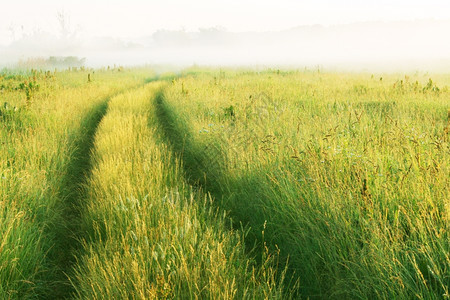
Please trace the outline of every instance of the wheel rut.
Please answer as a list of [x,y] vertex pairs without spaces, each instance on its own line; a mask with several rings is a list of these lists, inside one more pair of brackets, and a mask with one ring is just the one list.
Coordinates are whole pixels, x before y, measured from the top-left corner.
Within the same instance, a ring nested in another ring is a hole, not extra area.
[[54,237],[54,246],[50,251],[48,255],[49,263],[55,266],[54,280],[50,285],[48,294],[43,298],[50,299],[65,299],[70,298],[74,290],[70,278],[73,267],[77,260],[76,254],[81,248],[81,242],[83,235],[83,231],[80,224],[82,202],[86,194],[85,184],[89,178],[92,168],[91,152],[94,146],[95,136],[98,127],[101,121],[107,112],[110,96],[92,107],[82,120],[79,129],[69,137],[69,143],[70,147],[73,151],[67,164],[65,174],[62,179],[59,191],[61,201],[59,211],[61,216],[57,219],[59,224],[54,224],[46,229],[49,235]]

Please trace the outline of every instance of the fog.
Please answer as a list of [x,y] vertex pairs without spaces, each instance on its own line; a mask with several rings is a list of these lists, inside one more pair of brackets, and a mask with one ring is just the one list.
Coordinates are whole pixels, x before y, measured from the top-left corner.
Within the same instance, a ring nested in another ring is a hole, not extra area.
[[234,66],[296,68],[318,68],[330,70],[383,72],[411,71],[450,72],[450,20],[428,20],[362,22],[337,25],[306,25],[274,31],[256,31],[238,32],[219,27],[204,28],[196,30],[157,30],[147,36],[128,38],[117,38],[105,36],[83,37],[69,31],[64,34],[54,34],[39,30],[16,37],[13,41],[0,47],[0,66],[7,67],[25,66],[43,67],[40,63],[52,56],[60,57],[75,56],[81,59],[85,58],[84,64],[89,67],[120,65],[126,66],[147,64],[158,65],[175,65],[182,67],[193,65],[208,66]]

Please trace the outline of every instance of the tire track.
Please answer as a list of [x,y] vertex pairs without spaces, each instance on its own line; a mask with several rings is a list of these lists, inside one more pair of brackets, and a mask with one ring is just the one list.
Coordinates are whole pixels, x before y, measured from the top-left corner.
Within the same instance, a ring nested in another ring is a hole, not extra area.
[[[210,194],[217,200],[215,204],[220,209],[228,212],[232,220],[231,227],[238,230],[244,228],[249,229],[246,233],[245,242],[248,253],[260,265],[264,264],[262,256],[258,253],[263,253],[268,245],[273,254],[277,253],[277,249],[289,249],[289,245],[281,238],[276,239],[272,236],[266,241],[268,234],[264,235],[266,223],[269,218],[268,214],[276,208],[270,207],[268,199],[273,192],[261,183],[262,175],[250,172],[238,179],[227,178],[222,167],[226,162],[220,151],[214,152],[207,152],[221,149],[209,150],[195,142],[193,135],[189,126],[178,113],[165,99],[163,88],[153,99],[153,103],[156,109],[156,117],[163,140],[176,155],[182,158],[182,166],[186,182]],[[279,261],[279,284],[286,282],[285,293],[297,295],[299,282],[297,276],[289,263],[289,256],[294,255],[286,252],[276,254]],[[252,202],[241,202],[247,198],[261,200]],[[210,143],[210,148],[217,147]],[[214,153],[212,164],[210,159]],[[271,244],[281,245],[280,248]]]
[[73,297],[76,282],[72,281],[74,267],[82,250],[82,242],[86,236],[81,221],[82,213],[87,193],[86,184],[91,174],[93,163],[91,154],[95,144],[95,135],[100,124],[107,112],[110,99],[129,91],[138,89],[143,86],[158,79],[158,77],[151,77],[138,84],[121,90],[102,99],[89,110],[81,121],[78,130],[69,135],[68,141],[70,152],[70,158],[65,164],[65,171],[58,190],[61,201],[58,208],[59,215],[55,216],[52,225],[44,229],[45,235],[52,239],[54,246],[49,251],[47,256],[48,264],[55,270],[51,277],[52,281],[47,283],[47,294],[42,296],[43,299],[68,299]]
[[58,223],[46,229],[48,234],[54,238],[54,246],[48,254],[49,264],[55,266],[54,282],[50,283],[49,292],[44,298],[49,299],[64,299],[69,298],[74,290],[72,283],[70,281],[70,275],[73,267],[76,262],[76,258],[75,254],[81,247],[80,241],[83,234],[80,222],[80,210],[83,206],[82,202],[87,192],[84,186],[90,175],[92,167],[91,155],[91,151],[94,145],[95,135],[98,127],[101,121],[107,112],[110,97],[103,100],[90,109],[90,110],[82,120],[79,129],[69,137],[69,141],[70,149],[73,149],[70,160],[67,163],[65,174],[61,181],[61,185],[59,189],[60,197],[61,201],[59,211],[61,215],[57,220]]

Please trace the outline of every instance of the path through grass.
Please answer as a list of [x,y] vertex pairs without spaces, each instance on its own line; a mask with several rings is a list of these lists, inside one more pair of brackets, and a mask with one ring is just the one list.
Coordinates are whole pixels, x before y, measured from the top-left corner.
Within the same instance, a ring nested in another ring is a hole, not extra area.
[[61,218],[59,224],[53,224],[46,229],[56,238],[55,245],[51,250],[49,254],[49,258],[56,267],[55,268],[58,272],[55,279],[54,286],[48,297],[58,299],[67,298],[73,293],[73,286],[69,279],[73,272],[72,269],[76,259],[75,255],[81,247],[80,243],[84,234],[80,226],[80,218],[81,208],[86,195],[86,190],[85,186],[90,174],[92,166],[91,154],[94,143],[95,134],[98,126],[107,111],[109,97],[93,106],[84,117],[81,122],[79,129],[70,137],[69,142],[73,151],[67,164],[67,169],[64,177],[61,182],[60,193]]

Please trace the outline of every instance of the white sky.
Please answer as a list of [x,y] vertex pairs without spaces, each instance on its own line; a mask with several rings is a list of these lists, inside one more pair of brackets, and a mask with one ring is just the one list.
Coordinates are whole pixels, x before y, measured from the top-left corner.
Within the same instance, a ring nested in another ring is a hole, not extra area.
[[148,35],[159,29],[184,29],[192,31],[202,28],[221,26],[230,31],[256,31],[279,30],[302,25],[322,24],[326,25],[348,23],[363,21],[381,21],[427,19],[450,20],[450,0],[343,0],[339,1],[323,0],[230,0],[226,1],[208,0],[130,0],[123,1],[115,0],[12,0],[0,0],[0,44],[6,44],[12,41],[13,34],[9,28],[15,28],[15,37],[38,30],[58,34],[59,28],[56,16],[58,11],[64,11],[69,18],[72,29],[77,28],[83,36],[138,37]]

